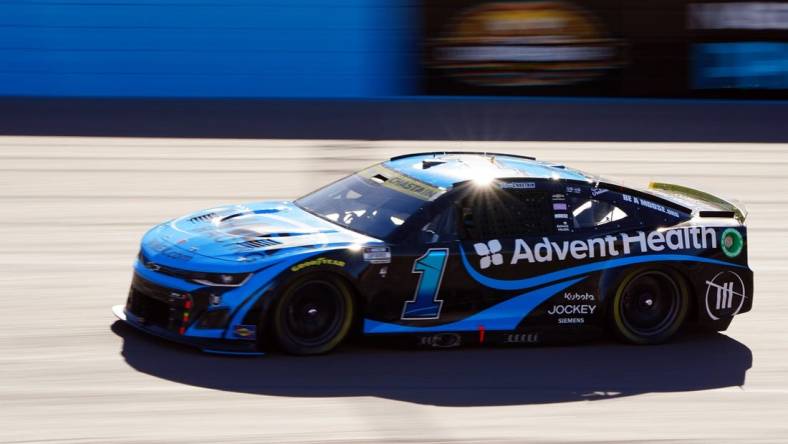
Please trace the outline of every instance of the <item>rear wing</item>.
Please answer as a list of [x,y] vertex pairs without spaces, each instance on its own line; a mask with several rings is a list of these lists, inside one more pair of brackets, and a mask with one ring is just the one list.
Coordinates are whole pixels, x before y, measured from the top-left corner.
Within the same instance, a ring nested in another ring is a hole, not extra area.
[[743,223],[747,215],[747,211],[743,205],[731,202],[705,192],[691,188],[679,185],[665,183],[653,182],[649,184],[649,189],[659,193],[680,198],[696,201],[704,207],[699,210],[698,215],[702,217],[731,217]]

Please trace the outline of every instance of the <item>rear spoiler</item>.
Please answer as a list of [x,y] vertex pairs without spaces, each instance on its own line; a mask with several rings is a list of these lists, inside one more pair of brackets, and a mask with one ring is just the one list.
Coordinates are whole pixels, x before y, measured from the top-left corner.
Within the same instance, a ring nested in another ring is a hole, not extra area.
[[747,216],[747,212],[743,205],[738,205],[702,191],[680,185],[655,182],[649,183],[649,189],[695,200],[707,205],[711,209],[707,210],[703,209],[698,212],[698,215],[702,217],[730,217],[734,218],[740,222],[744,222]]

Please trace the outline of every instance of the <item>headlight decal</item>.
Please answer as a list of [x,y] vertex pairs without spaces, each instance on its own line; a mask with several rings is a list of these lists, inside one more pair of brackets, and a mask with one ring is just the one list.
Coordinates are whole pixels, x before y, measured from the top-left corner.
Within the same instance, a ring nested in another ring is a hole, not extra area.
[[252,275],[252,273],[194,273],[194,277],[191,277],[190,280],[201,285],[221,287],[238,287],[243,285]]

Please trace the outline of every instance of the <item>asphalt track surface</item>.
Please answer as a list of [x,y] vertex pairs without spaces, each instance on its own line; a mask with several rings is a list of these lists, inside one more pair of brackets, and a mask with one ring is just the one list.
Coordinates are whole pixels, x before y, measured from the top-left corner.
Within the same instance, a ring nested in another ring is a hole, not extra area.
[[[788,442],[788,349],[786,288],[788,236],[788,145],[771,144],[589,143],[483,143],[149,139],[2,137],[0,147],[0,443],[86,443],[429,442],[452,443],[482,442]],[[360,344],[346,346],[328,356],[303,358],[273,354],[260,358],[236,358],[208,355],[155,340],[115,322],[109,308],[124,301],[140,236],[152,224],[193,210],[225,203],[295,197],[348,172],[396,154],[443,149],[472,149],[529,154],[642,185],[652,179],[688,184],[744,201],[749,206],[749,257],[757,279],[753,311],[737,318],[725,334],[690,334],[671,344],[651,347],[628,346],[606,341],[576,346],[416,351]]]

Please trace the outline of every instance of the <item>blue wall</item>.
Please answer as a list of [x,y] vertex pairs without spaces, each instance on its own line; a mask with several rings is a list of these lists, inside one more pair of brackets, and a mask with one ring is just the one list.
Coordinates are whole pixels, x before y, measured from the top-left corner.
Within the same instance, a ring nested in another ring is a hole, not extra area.
[[0,96],[151,97],[362,97],[410,94],[415,90],[417,10],[399,0],[12,0],[0,1]]

